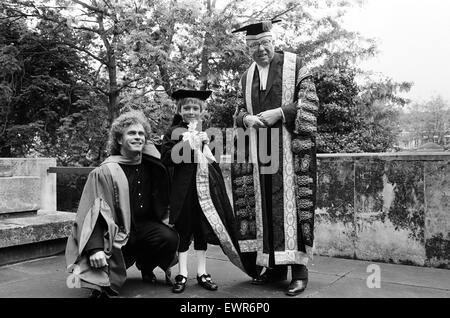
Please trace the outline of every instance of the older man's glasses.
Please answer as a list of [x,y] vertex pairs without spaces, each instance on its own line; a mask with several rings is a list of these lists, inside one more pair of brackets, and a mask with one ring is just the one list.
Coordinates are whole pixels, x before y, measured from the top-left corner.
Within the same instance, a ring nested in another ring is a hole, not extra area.
[[258,41],[254,41],[250,42],[247,44],[250,49],[254,50],[258,49],[261,44],[264,48],[265,48],[269,47],[272,43],[272,41],[267,39],[263,39],[265,40]]

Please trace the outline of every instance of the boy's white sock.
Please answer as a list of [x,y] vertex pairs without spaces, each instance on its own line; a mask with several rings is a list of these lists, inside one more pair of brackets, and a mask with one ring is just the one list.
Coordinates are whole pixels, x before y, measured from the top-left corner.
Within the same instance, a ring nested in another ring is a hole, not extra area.
[[206,250],[198,250],[196,251],[197,255],[197,262],[198,266],[197,271],[198,276],[200,276],[204,274],[206,274]]
[[185,277],[188,277],[187,262],[188,251],[184,252],[180,252],[179,255],[179,275],[181,275]]

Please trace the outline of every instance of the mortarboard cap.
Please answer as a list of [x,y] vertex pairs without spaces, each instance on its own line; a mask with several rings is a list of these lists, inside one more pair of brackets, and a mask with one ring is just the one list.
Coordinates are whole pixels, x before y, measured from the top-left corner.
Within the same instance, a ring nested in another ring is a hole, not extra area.
[[194,90],[180,89],[175,91],[174,91],[171,96],[176,100],[178,100],[184,98],[196,98],[201,100],[205,100],[211,95],[212,91],[206,90],[207,91],[198,90]]
[[264,21],[256,23],[249,24],[233,31],[231,32],[233,33],[242,32],[246,31],[246,35],[248,36],[257,35],[262,33],[269,32],[272,28],[273,24],[281,21],[279,18],[278,20],[266,21]]

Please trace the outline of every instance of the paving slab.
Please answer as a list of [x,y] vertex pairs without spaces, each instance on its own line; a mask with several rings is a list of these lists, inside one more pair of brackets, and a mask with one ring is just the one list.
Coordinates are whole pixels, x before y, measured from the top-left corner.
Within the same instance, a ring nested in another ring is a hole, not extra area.
[[[450,278],[450,271],[446,269],[439,269],[411,266],[370,262],[338,258],[315,256],[309,267],[309,280],[308,287],[303,294],[293,297],[285,296],[284,291],[288,287],[289,280],[275,284],[258,286],[252,285],[248,276],[232,264],[228,260],[219,247],[213,246],[208,248],[207,257],[207,269],[219,287],[218,291],[212,292],[199,287],[195,278],[197,266],[195,252],[191,249],[188,253],[188,282],[185,292],[181,294],[173,294],[170,286],[165,283],[164,272],[158,268],[154,271],[157,278],[157,284],[147,284],[142,282],[140,271],[134,266],[128,269],[127,274],[128,278],[121,291],[120,298],[173,298],[177,299],[214,298],[234,299],[243,298],[257,298],[261,299],[276,298],[354,298],[362,297],[373,298],[388,298],[392,297],[409,298],[426,298],[430,297],[445,298],[450,298],[450,290],[447,283]],[[85,298],[89,296],[89,290],[83,289],[71,289],[67,287],[66,282],[67,276],[64,255],[34,260],[0,267],[0,298]],[[367,288],[367,268],[371,263],[380,266],[381,280],[381,288]],[[172,277],[177,276],[178,270],[177,265],[172,268]]]
[[365,279],[371,274],[367,272],[367,266],[371,264],[376,264],[379,268],[381,282],[423,287],[427,288],[440,289],[447,291],[450,291],[450,271],[446,269],[438,269],[425,267],[379,263],[363,262],[360,264],[356,263],[354,269],[346,276],[350,278],[356,278]]
[[391,283],[387,283],[381,282],[380,288],[369,288],[366,283],[365,279],[352,278],[348,277],[344,277],[324,289],[319,291],[314,297],[327,298],[450,298],[450,292],[439,289],[431,288],[426,288],[419,286],[413,286]]
[[[6,268],[2,268],[0,271],[0,286],[4,286],[6,283],[15,282],[27,279],[28,276],[14,269]],[[2,294],[2,290],[0,290],[0,297]]]
[[1,284],[2,291],[0,293],[0,297],[11,298],[87,298],[91,293],[86,289],[71,289],[67,288],[65,278],[59,275],[43,275],[32,279],[28,279],[12,282],[8,284]]
[[5,268],[12,268],[16,271],[20,272],[29,276],[33,275],[54,274],[60,272],[65,273],[65,267],[64,258],[60,255],[56,256],[38,259],[5,266]]
[[340,276],[345,275],[355,270],[361,270],[366,268],[370,262],[336,257],[320,256],[314,256],[308,267],[309,272],[322,273],[332,274]]

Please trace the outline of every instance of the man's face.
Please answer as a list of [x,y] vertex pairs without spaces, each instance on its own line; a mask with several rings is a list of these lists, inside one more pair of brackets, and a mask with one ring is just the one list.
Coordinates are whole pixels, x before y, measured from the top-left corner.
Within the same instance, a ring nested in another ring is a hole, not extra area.
[[184,122],[189,123],[193,121],[198,121],[200,118],[201,113],[201,109],[200,105],[193,103],[190,102],[180,107],[180,115],[181,115]]
[[274,48],[273,41],[272,37],[265,37],[258,40],[247,40],[247,46],[249,49],[250,54],[252,58],[257,64],[261,66],[265,66],[269,65],[274,56]]
[[121,154],[127,157],[134,157],[143,151],[143,148],[145,144],[145,130],[141,124],[133,124],[125,129],[121,138],[118,142],[121,146]]

